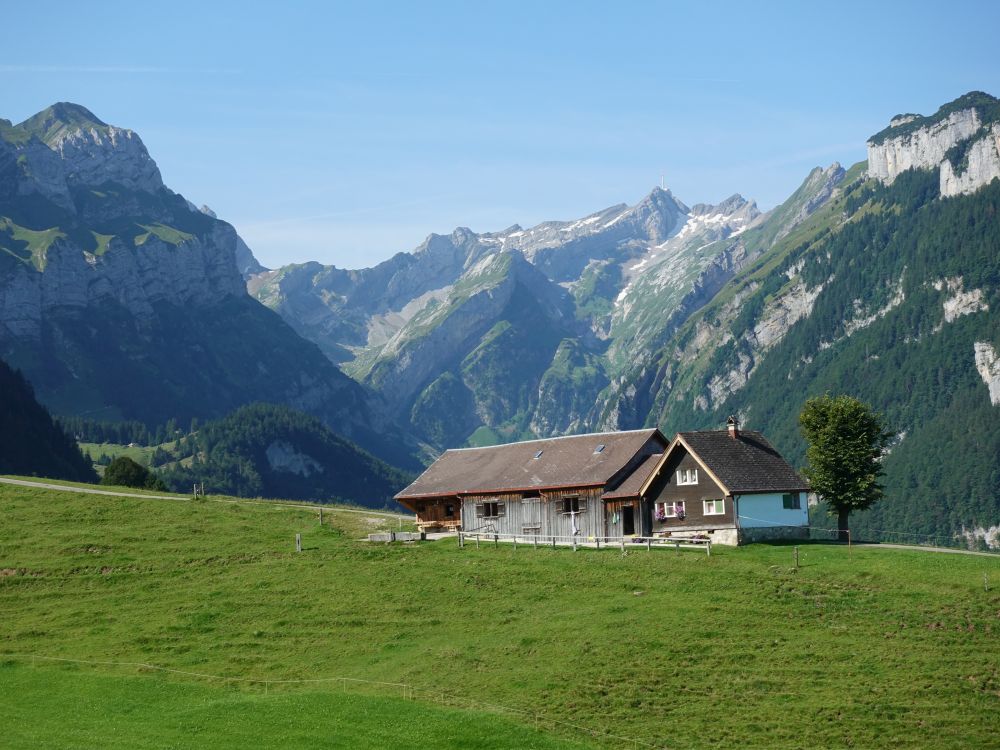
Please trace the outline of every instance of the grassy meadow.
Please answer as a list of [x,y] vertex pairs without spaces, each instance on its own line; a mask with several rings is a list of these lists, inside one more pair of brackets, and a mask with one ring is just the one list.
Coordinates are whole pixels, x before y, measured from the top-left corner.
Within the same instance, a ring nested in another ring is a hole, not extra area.
[[[327,512],[321,527],[313,510],[278,506],[114,498],[0,485],[0,693],[5,747],[303,746],[308,747],[732,747],[983,748],[1000,746],[1000,558],[815,544],[802,546],[796,571],[790,546],[766,545],[703,552],[540,549],[484,546],[459,550],[453,540],[413,545],[372,545],[358,540],[390,520],[373,515]],[[139,663],[235,679],[206,679],[137,667],[51,662],[31,655],[95,661]],[[408,689],[358,682],[291,682],[342,677],[408,685]],[[295,553],[294,534],[302,533],[303,553]]]

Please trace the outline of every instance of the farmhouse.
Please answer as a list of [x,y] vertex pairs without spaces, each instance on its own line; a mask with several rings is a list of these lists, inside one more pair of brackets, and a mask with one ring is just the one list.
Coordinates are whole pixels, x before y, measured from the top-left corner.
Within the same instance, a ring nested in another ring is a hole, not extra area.
[[599,538],[709,536],[714,543],[733,544],[771,538],[793,538],[807,536],[807,484],[759,432],[743,431],[732,417],[726,430],[682,432],[669,442],[658,429],[577,435],[478,448],[448,450],[395,499],[417,515],[420,529],[448,529],[523,536]]

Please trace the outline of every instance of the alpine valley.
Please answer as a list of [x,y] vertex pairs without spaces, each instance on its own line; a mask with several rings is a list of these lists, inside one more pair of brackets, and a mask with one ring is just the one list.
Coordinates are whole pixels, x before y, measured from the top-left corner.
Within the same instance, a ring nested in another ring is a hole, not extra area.
[[666,433],[721,425],[730,413],[769,436],[784,455],[801,465],[805,453],[796,418],[806,398],[826,392],[857,395],[884,413],[898,436],[885,460],[887,500],[852,518],[852,528],[871,537],[883,530],[966,539],[973,545],[1000,547],[1000,326],[1000,100],[972,91],[928,116],[899,115],[869,140],[867,162],[814,169],[785,202],[766,213],[738,193],[715,205],[688,205],[668,190],[656,188],[634,205],[619,204],[577,219],[480,233],[461,227],[368,269],[347,270],[312,262],[264,270],[230,225],[168,190],[136,133],[103,123],[83,107],[60,103],[16,126],[0,120],[0,356],[22,371],[54,414],[159,424],[169,419],[214,419],[253,401],[268,401],[305,411],[386,461],[412,470],[414,455],[429,456],[445,448],[593,431],[658,426]]

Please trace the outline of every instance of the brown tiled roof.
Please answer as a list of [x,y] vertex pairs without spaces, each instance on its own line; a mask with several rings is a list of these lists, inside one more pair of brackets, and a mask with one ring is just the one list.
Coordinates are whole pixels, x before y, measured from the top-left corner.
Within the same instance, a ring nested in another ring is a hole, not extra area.
[[[603,486],[633,458],[652,437],[657,436],[659,444],[665,446],[666,441],[658,429],[589,434],[520,442],[497,446],[448,450],[409,486],[395,496],[401,499],[476,493],[528,490],[562,487]],[[600,452],[595,452],[599,445],[605,446]]]
[[662,452],[647,456],[644,460],[618,487],[613,490],[603,493],[602,499],[609,500],[639,497],[640,491],[645,483],[653,473],[662,458]]
[[779,492],[805,491],[809,489],[808,484],[759,432],[749,431],[740,431],[735,439],[729,436],[728,431],[710,431],[682,432],[677,435],[722,483],[730,493]]

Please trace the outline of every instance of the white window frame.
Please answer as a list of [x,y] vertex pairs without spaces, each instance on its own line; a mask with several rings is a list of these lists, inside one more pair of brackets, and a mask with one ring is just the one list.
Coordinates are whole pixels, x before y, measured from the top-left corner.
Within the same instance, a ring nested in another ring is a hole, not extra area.
[[[662,506],[663,514],[667,519],[677,518],[682,514],[686,516],[686,506],[685,501],[680,501],[676,502],[668,502],[658,503],[658,505]],[[680,514],[677,511],[679,506],[680,510]]]
[[703,501],[703,515],[707,516],[714,515],[725,515],[725,501],[723,497],[722,499],[709,499]]
[[677,481],[678,485],[698,485],[698,468],[687,468],[685,469],[678,469],[676,473]]

